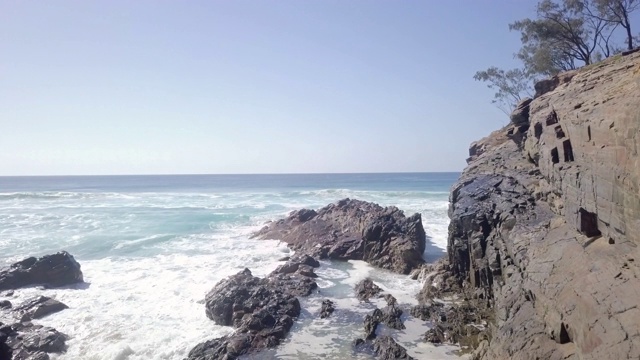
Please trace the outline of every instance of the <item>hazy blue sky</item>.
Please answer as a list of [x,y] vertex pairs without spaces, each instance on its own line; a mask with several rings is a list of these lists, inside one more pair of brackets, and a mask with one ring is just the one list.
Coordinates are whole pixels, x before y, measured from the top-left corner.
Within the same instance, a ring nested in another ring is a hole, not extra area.
[[459,171],[464,167],[469,143],[508,122],[506,116],[490,104],[493,92],[471,78],[476,71],[492,65],[510,67],[516,64],[511,55],[519,48],[519,35],[508,31],[507,23],[534,14],[535,1],[492,0],[420,1],[333,0],[216,1],[0,1],[0,175],[75,174],[346,172]]

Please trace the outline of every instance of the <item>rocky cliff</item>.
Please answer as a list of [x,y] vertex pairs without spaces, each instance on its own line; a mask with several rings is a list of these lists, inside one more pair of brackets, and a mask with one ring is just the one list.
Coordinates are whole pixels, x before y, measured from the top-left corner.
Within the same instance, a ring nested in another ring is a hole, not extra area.
[[476,346],[474,357],[480,359],[640,359],[640,253],[640,156],[640,52],[611,58],[603,62],[537,84],[534,101],[524,101],[513,114],[511,124],[472,145],[467,167],[452,190],[451,197],[447,273],[454,279],[470,301],[486,311],[487,330]]

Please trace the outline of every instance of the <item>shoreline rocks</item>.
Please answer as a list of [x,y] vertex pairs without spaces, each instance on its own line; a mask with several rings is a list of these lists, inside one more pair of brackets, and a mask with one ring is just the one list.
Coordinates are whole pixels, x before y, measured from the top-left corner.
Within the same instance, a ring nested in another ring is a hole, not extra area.
[[[36,296],[15,307],[9,300],[0,300],[0,310],[18,321],[12,324],[6,324],[0,323],[0,359],[23,360],[49,360],[49,353],[61,353],[66,351],[68,336],[50,327],[32,324],[31,320],[39,319],[68,308],[65,304],[45,296]],[[14,296],[14,289],[30,286],[58,287],[83,282],[83,275],[80,269],[80,264],[68,253],[64,251],[58,253],[37,258],[31,257],[13,264],[6,268],[0,270],[0,290],[6,290],[1,295],[7,297]]]
[[[640,93],[637,70],[640,66],[640,52],[617,57],[536,84],[536,95],[532,101],[514,114],[515,122],[472,144],[467,166],[450,194],[448,257],[426,283],[420,295],[421,307],[414,310],[417,315],[434,319],[436,326],[425,335],[431,342],[457,342],[473,349],[473,360],[506,359],[636,359],[640,357],[640,272],[638,265],[640,238],[640,172],[637,141],[640,128],[637,115]],[[445,296],[452,298],[451,304],[435,305],[432,300]]]
[[[395,342],[393,338],[387,335],[378,335],[378,327],[382,324],[391,329],[402,330],[406,328],[401,318],[403,312],[397,305],[397,300],[390,294],[378,295],[384,298],[388,305],[382,309],[376,308],[370,313],[366,315],[363,322],[364,327],[364,339],[358,338],[351,343],[354,350],[360,352],[370,352],[377,355],[378,359],[414,359],[407,354],[406,349]],[[374,287],[377,288],[376,294],[380,293],[381,289],[370,280],[366,279],[358,284],[355,291],[364,284],[370,289]]]
[[75,284],[83,281],[83,275],[78,262],[66,250],[52,255],[46,255],[40,258],[30,257],[11,265],[7,268],[0,270],[0,291],[5,290],[11,290],[27,286],[42,285],[48,287],[57,287]]
[[[317,288],[313,266],[319,266],[318,261],[307,255],[297,255],[290,258],[285,264],[280,266],[265,278],[254,277],[250,270],[246,269],[219,282],[205,297],[205,315],[219,325],[231,326],[236,329],[234,333],[198,344],[188,354],[188,360],[234,359],[246,354],[250,354],[279,345],[289,332],[296,318],[300,315],[301,307],[297,296],[308,296]],[[325,310],[330,314],[334,308]]]
[[63,310],[68,308],[68,306],[54,299],[44,296],[40,296],[28,300],[24,303],[14,308],[13,309],[14,314],[20,316],[20,322],[30,321],[34,319],[39,319],[46,316]]
[[[318,254],[331,258],[331,254],[355,254],[366,249],[376,249],[380,246],[411,246],[411,252],[416,252],[420,246],[413,246],[421,242],[423,250],[425,238],[419,215],[407,218],[396,208],[383,208],[370,203],[347,199],[319,210],[301,210],[293,212],[289,217],[261,230],[257,236],[269,238],[276,233],[286,237],[296,252],[293,256],[281,259],[285,262],[264,278],[255,277],[248,268],[221,281],[206,295],[205,302],[206,316],[218,324],[236,328],[233,334],[199,343],[189,352],[188,360],[234,359],[278,346],[287,335],[301,312],[301,306],[297,296],[309,296],[316,288],[314,268],[321,264],[311,255]],[[392,339],[385,336],[376,341],[376,331],[380,323],[390,329],[401,330],[405,329],[402,319],[403,312],[392,295],[382,293],[382,289],[367,278],[356,285],[354,292],[359,300],[365,302],[373,297],[384,298],[388,305],[381,309],[376,308],[364,318],[365,340],[354,341],[354,348],[378,354],[381,359],[391,359],[398,355],[402,359],[410,359],[405,350]],[[388,261],[387,266],[402,270],[405,274],[424,263],[421,257],[419,263],[401,262],[392,249],[379,249],[375,259]],[[327,299],[322,301],[319,318],[327,318],[335,311],[335,304]],[[338,224],[346,226],[340,234],[331,229]],[[359,239],[354,233],[356,228],[364,234]],[[358,251],[353,249],[354,244],[362,244],[362,248]],[[376,244],[366,247],[365,242],[374,240]],[[370,209],[374,209],[372,215],[365,212]],[[411,255],[402,259],[413,259]],[[306,236],[304,242],[299,236]]]
[[423,228],[420,214],[415,214],[407,218],[402,211],[395,207],[382,207],[376,204],[352,199],[345,199],[317,210],[304,209],[292,212],[287,218],[272,222],[252,236],[261,239],[276,239],[286,242],[293,250],[322,259],[349,260],[363,260],[377,267],[408,275],[412,270],[421,266],[424,262],[422,257],[425,250],[426,235]]
[[323,318],[328,318],[335,310],[335,304],[330,300],[327,299],[322,301],[321,309],[320,314],[320,318],[325,319]]
[[367,278],[363,280],[356,284],[355,291],[356,297],[361,301],[367,301],[371,298],[379,295],[382,291],[382,289],[376,285],[373,281]]

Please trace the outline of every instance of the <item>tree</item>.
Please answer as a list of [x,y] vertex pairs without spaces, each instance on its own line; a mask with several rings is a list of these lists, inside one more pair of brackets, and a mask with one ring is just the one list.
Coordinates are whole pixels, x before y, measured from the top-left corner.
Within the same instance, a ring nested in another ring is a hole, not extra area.
[[531,88],[530,84],[533,79],[531,75],[522,69],[514,69],[505,71],[496,67],[491,67],[486,70],[476,72],[474,79],[478,81],[488,82],[488,88],[496,90],[492,102],[507,115],[514,109],[516,104],[525,96],[531,96],[530,90]]
[[596,54],[603,44],[604,34],[611,29],[611,23],[601,18],[584,16],[586,11],[592,11],[587,1],[567,0],[557,3],[551,0],[542,0],[537,7],[537,18],[520,20],[509,25],[510,30],[520,31],[523,46],[516,56],[523,61],[527,71],[537,74],[546,75],[554,75],[561,71],[576,69],[580,62],[584,65],[592,64]]
[[630,19],[630,14],[640,8],[640,0],[593,0],[595,7],[597,10],[597,17],[610,23],[620,26],[626,30],[627,48],[629,50],[633,50],[634,38],[632,34]]

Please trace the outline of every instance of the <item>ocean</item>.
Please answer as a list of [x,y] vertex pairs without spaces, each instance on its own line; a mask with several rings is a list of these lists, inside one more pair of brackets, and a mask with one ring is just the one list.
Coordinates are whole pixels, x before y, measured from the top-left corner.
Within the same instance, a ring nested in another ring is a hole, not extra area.
[[[0,267],[30,256],[39,256],[63,250],[70,252],[82,266],[86,284],[60,289],[21,289],[8,299],[15,304],[37,294],[50,296],[68,305],[68,309],[34,322],[53,327],[69,336],[67,352],[51,359],[135,360],[140,359],[183,359],[196,343],[232,332],[231,328],[216,325],[205,316],[203,298],[218,281],[247,267],[257,276],[264,276],[280,264],[278,259],[291,254],[286,246],[275,240],[255,240],[248,237],[268,221],[284,217],[293,209],[318,208],[347,197],[374,202],[384,206],[395,205],[409,215],[420,211],[428,240],[425,259],[431,261],[445,254],[448,220],[447,214],[449,189],[460,173],[394,173],[387,174],[201,175],[10,177],[0,177]],[[352,357],[350,342],[362,334],[362,326],[348,325],[371,310],[373,305],[359,303],[353,296],[353,284],[369,276],[404,304],[413,304],[421,285],[418,280],[376,269],[360,261],[340,262],[324,261],[318,272],[319,294],[301,300],[303,313],[285,343],[276,350],[264,353],[258,358],[301,359],[340,359]],[[417,341],[424,325],[408,321],[407,330],[394,335],[400,343],[411,347],[411,355],[431,360],[455,358],[452,347],[434,347]],[[319,320],[317,312],[323,298],[332,298],[337,304],[336,316]]]

